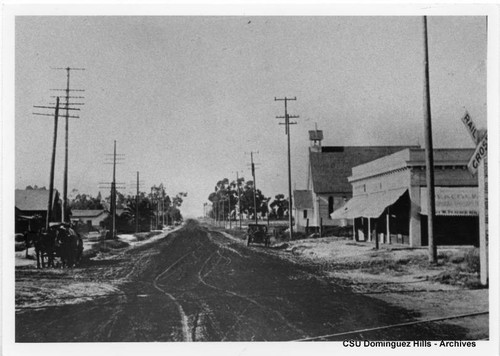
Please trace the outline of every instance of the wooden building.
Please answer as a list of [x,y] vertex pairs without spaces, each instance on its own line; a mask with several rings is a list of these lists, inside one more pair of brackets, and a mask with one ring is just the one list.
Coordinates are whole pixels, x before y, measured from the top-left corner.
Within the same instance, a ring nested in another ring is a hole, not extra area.
[[[45,189],[29,189],[23,190],[15,189],[15,233],[23,233],[26,231],[36,231],[45,226],[49,199],[49,190]],[[61,221],[62,211],[62,203],[58,191],[54,190],[52,205],[52,216],[51,221]]]
[[[402,243],[414,247],[427,245],[427,194],[425,156],[425,149],[409,148],[352,168],[352,174],[348,179],[352,186],[353,196],[346,205],[338,209],[331,215],[332,219],[354,219],[354,239],[361,241],[374,241],[377,237],[380,243]],[[478,179],[467,170],[467,164],[473,153],[474,149],[435,149],[434,154],[436,206],[435,239],[437,245],[476,245],[478,241]]]
[[[331,214],[336,210],[343,206],[352,196],[352,187],[348,180],[354,166],[360,165],[402,150],[409,146],[322,146],[323,134],[321,130],[309,131],[309,137],[311,144],[309,148],[309,158],[308,169],[307,190],[311,191],[312,199],[312,215],[309,219],[310,226],[318,228],[321,226],[325,227],[337,225],[344,225],[347,223],[345,219],[332,219]],[[295,209],[299,208],[294,204]]]

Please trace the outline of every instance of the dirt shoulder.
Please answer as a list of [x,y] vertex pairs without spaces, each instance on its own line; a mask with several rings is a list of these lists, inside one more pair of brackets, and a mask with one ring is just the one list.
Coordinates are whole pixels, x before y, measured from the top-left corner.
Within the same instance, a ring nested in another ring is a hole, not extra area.
[[[118,240],[108,241],[102,247],[102,242],[84,241],[84,257],[79,266],[72,268],[55,268],[37,269],[34,249],[30,248],[26,259],[26,251],[17,251],[15,257],[15,296],[16,312],[53,306],[75,304],[91,301],[97,298],[121,294],[120,286],[130,278],[141,267],[141,263],[151,257],[151,253],[140,247],[155,243],[164,238],[174,230],[156,234],[152,236],[137,238],[131,235],[121,236]],[[139,256],[133,256],[132,253]]]
[[[426,248],[413,248],[397,245],[382,245],[377,251],[373,243],[363,243],[336,237],[327,237],[283,242],[273,241],[267,252],[299,264],[315,267],[319,276],[333,283],[349,286],[354,292],[382,300],[396,306],[417,312],[420,320],[425,320],[489,311],[488,293],[490,289],[479,286],[479,274],[475,271],[477,260],[477,249],[470,247],[438,247],[438,264],[430,265],[428,261],[428,252]],[[446,322],[467,328],[469,338],[484,338],[488,333],[488,315],[455,319]],[[244,244],[244,234],[235,230],[223,233],[227,237]]]

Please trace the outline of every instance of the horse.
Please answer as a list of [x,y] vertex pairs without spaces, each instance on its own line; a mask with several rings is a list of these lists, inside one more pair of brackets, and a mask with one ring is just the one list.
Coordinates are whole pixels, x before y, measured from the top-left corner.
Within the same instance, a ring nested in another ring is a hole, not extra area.
[[71,226],[67,225],[59,225],[57,228],[56,240],[55,241],[56,251],[56,255],[61,258],[61,262],[63,267],[72,267],[78,264],[82,256],[83,252],[83,242],[80,236]]
[[34,242],[37,260],[37,268],[40,268],[40,263],[42,268],[45,268],[44,257],[47,257],[47,267],[55,267],[54,262],[56,257],[60,258],[62,267],[73,267],[80,261],[83,253],[83,241],[80,235],[68,224],[61,223],[50,226],[47,232],[43,229],[34,237]]
[[35,249],[37,262],[37,268],[40,269],[40,267],[45,268],[44,256],[47,258],[47,267],[54,267],[54,259],[56,251],[56,238],[57,232],[53,229],[49,228],[49,230],[41,229],[37,234],[31,235]]

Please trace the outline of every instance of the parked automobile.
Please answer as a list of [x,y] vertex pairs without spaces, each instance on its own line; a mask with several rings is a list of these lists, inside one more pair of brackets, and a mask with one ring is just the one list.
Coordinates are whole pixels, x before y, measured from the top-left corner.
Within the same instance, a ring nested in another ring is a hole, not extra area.
[[248,225],[247,234],[247,246],[248,246],[252,243],[263,243],[267,248],[270,244],[270,237],[268,234],[268,230],[266,225],[254,224],[250,224]]

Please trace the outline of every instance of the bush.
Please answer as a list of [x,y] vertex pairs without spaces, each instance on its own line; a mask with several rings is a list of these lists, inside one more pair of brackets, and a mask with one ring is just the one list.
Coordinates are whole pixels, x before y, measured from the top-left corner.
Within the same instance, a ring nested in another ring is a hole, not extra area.
[[293,232],[293,239],[295,240],[299,240],[308,238],[308,236],[304,233],[306,232]]
[[480,265],[479,250],[476,248],[467,253],[465,256],[465,268],[468,272],[475,273],[479,273],[480,271]]
[[469,289],[478,289],[483,287],[480,282],[479,277],[476,273],[471,273],[460,271],[460,269],[450,271],[445,271],[436,276],[432,277],[431,280],[444,284],[453,285],[457,285],[462,286]]
[[454,264],[460,264],[464,262],[465,262],[465,256],[457,255],[459,256],[454,256],[450,258],[450,262]]
[[148,238],[150,233],[148,232],[144,232],[140,233],[136,233],[132,235],[138,240],[136,241],[142,241]]
[[150,232],[146,234],[146,238],[150,238],[154,236],[158,235],[162,233],[162,231],[153,231],[151,232]]
[[119,240],[107,240],[105,244],[105,246],[110,248],[113,249],[121,249],[130,246],[127,242]]
[[353,234],[353,227],[351,226],[328,226],[323,228],[323,232],[322,235],[323,237],[328,236],[332,236],[343,237],[352,238]]

